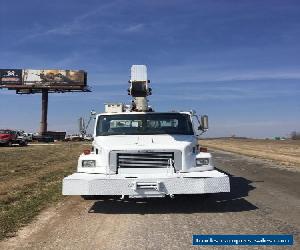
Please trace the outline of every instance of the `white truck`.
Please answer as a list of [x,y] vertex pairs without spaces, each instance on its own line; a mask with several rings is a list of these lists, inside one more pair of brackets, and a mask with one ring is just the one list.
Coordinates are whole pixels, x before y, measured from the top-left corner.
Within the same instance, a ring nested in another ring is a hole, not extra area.
[[[96,115],[92,150],[86,150],[79,157],[77,168],[77,172],[63,179],[63,195],[80,195],[86,198],[97,196],[117,196],[135,198],[160,197],[168,196],[172,197],[177,194],[201,194],[225,192],[230,192],[230,184],[228,175],[214,169],[212,157],[205,149],[200,147],[198,137],[199,133],[208,130],[208,117],[203,115],[199,121],[194,112],[154,112],[152,108],[148,106],[147,96],[151,94],[151,90],[147,76],[147,69],[145,65],[132,65],[131,70],[131,77],[128,93],[133,97],[131,106],[120,103],[112,104],[105,104],[105,113]],[[195,127],[195,121],[200,123]]]

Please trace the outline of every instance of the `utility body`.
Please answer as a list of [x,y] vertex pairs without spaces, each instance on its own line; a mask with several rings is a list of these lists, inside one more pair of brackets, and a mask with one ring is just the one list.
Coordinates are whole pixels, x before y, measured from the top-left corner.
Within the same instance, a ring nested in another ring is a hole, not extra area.
[[[208,116],[202,116],[200,120],[193,112],[156,112],[149,106],[147,97],[152,91],[148,83],[146,65],[133,65],[131,69],[131,78],[128,92],[133,98],[131,106],[120,103],[105,104],[105,113],[101,113],[95,116],[94,138],[91,151],[85,151],[78,159],[77,172],[63,179],[63,195],[81,195],[85,197],[100,195],[128,196],[134,198],[173,196],[177,194],[199,194],[225,192],[230,192],[229,178],[226,174],[214,169],[212,157],[205,149],[200,147],[198,135],[208,129]],[[199,122],[198,126],[194,124]]]

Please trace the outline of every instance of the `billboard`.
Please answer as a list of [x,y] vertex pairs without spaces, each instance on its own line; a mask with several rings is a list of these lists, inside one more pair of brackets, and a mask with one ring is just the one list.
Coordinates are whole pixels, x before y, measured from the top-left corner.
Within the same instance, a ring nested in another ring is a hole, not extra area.
[[0,85],[22,85],[22,69],[0,69]]
[[[86,72],[82,70],[41,70],[23,69],[25,70],[17,69],[0,69],[0,85],[9,87],[13,85],[20,85],[19,88],[26,87],[39,88],[43,88],[47,87],[49,88],[53,87],[57,88],[61,88],[73,86],[84,87],[86,86]],[[15,87],[18,88],[18,86]]]
[[38,85],[36,86],[45,85],[69,85],[74,86],[78,85],[85,86],[85,72],[81,70],[23,70],[23,84],[26,85]]

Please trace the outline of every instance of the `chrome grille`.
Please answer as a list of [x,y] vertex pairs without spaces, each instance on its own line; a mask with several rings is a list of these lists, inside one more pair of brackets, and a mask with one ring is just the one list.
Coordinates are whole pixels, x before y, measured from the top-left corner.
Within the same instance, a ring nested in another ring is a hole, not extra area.
[[153,168],[157,167],[157,168],[173,166],[174,162],[174,152],[140,152],[136,153],[117,153],[117,164],[119,168]]

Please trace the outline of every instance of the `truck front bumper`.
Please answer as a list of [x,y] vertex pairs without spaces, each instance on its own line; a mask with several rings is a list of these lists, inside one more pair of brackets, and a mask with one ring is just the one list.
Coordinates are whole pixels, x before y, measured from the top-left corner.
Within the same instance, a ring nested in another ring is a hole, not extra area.
[[229,178],[227,175],[216,170],[209,171],[186,173],[162,174],[151,175],[149,174],[128,175],[122,174],[113,175],[80,173],[75,173],[63,179],[63,187],[62,191],[63,195],[119,195],[123,196],[127,195],[131,197],[153,197],[178,194],[200,194],[209,193],[230,192],[230,185]]

